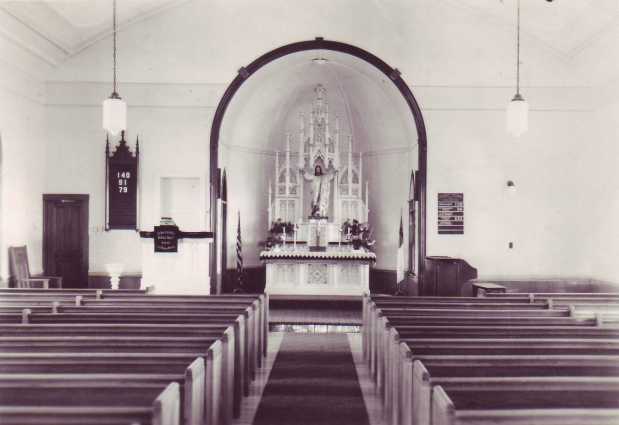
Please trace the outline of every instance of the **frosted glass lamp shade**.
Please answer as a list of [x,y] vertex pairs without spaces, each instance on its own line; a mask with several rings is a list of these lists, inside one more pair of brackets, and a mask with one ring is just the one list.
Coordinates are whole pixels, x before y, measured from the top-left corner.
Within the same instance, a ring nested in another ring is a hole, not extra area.
[[103,101],[103,128],[114,136],[126,129],[127,117],[127,108],[126,103],[115,93],[109,98]]
[[507,107],[507,114],[506,118],[507,130],[513,137],[518,137],[525,133],[528,129],[528,120],[529,106],[527,102],[520,94],[516,94]]

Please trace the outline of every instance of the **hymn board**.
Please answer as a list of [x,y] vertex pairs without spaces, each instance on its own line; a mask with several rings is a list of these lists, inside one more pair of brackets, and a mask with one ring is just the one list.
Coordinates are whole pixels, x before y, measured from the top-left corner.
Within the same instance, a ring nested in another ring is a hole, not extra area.
[[121,134],[121,139],[113,154],[110,154],[109,140],[106,141],[106,230],[115,229],[128,229],[137,230],[137,207],[139,148],[139,141],[136,140],[135,154],[132,154],[129,147],[124,139],[124,130]]

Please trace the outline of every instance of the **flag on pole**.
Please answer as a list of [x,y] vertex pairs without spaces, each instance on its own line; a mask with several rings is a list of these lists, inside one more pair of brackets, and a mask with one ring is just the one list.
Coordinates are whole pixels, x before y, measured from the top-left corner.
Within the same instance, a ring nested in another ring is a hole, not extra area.
[[400,213],[400,219],[398,239],[397,261],[396,268],[396,275],[397,283],[401,282],[404,278],[405,267],[404,260],[404,231],[403,227],[402,210]]
[[242,246],[241,230],[240,215],[240,210],[238,213],[237,239],[236,244],[236,255],[237,259],[236,263],[237,281],[237,291],[244,292],[243,277],[243,269]]

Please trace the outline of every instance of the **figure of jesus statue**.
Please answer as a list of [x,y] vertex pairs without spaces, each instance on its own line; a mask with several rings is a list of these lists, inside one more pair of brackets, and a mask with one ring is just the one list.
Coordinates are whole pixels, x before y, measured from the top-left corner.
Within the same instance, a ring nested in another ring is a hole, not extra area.
[[313,217],[327,217],[329,205],[330,189],[331,180],[333,179],[337,170],[331,169],[324,175],[321,164],[317,164],[314,169],[314,173],[313,175],[304,170],[303,173],[304,178],[312,183],[311,190],[312,199],[311,204],[311,210],[310,215]]

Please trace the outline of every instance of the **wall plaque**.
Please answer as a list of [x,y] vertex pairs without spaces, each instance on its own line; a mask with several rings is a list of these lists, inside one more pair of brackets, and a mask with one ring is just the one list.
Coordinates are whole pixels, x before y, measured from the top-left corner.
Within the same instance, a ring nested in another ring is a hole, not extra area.
[[463,193],[438,193],[438,234],[464,234],[464,216]]
[[124,130],[121,134],[121,140],[112,155],[110,153],[109,139],[106,143],[106,230],[115,229],[132,229],[137,230],[138,171],[139,157],[139,141],[136,141],[135,155],[131,153],[130,149],[125,140],[124,141]]
[[178,248],[179,230],[178,226],[174,225],[162,225],[154,227],[154,252],[178,252]]

